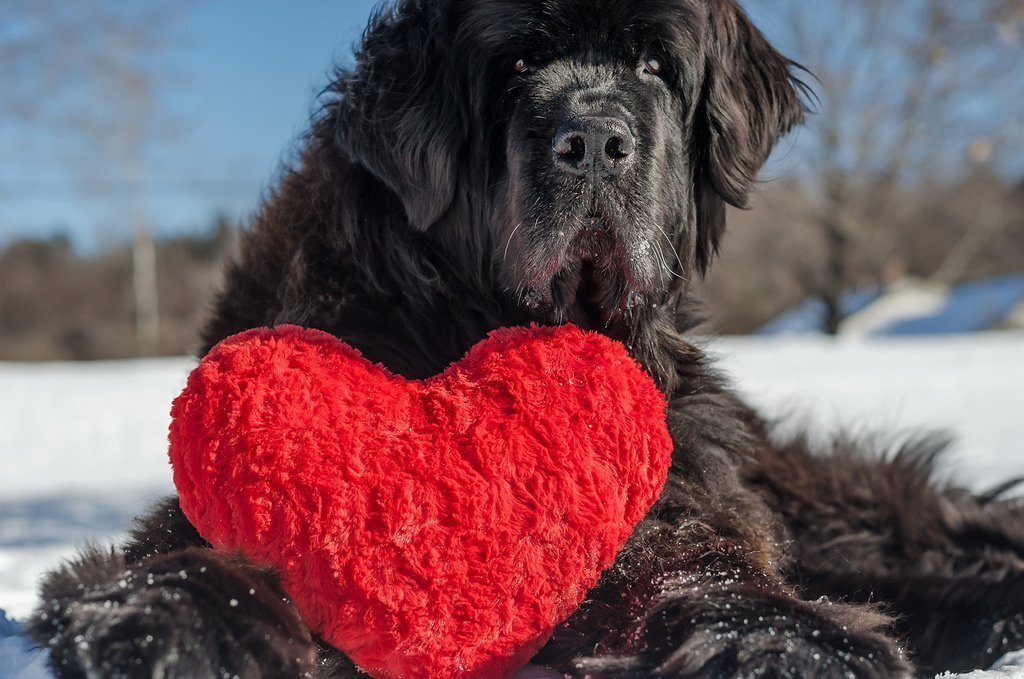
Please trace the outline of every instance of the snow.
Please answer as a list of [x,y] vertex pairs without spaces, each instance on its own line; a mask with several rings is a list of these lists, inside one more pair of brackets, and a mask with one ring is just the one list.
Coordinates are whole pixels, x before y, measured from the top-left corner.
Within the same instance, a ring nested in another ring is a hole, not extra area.
[[[852,291],[842,296],[841,305],[844,319],[840,326],[840,335],[851,337],[882,336],[923,336],[978,332],[994,329],[1024,328],[1024,273],[964,283],[952,286],[911,278],[900,279],[882,289],[875,287]],[[822,334],[826,312],[823,299],[812,297],[767,323],[757,331],[757,335],[803,334]]]
[[186,359],[163,359],[146,361],[22,364],[0,363],[0,451],[3,455],[3,472],[0,476],[0,497],[6,500],[60,496],[62,491],[110,496],[111,488],[170,488],[166,452],[166,434],[171,400],[181,390],[194,361]]
[[32,608],[36,576],[86,540],[109,540],[121,532],[139,509],[172,489],[166,454],[166,434],[171,400],[181,389],[194,362],[184,359],[129,362],[0,364],[0,605],[15,617],[24,615]]
[[876,301],[863,309],[844,318],[840,328],[841,333],[861,337],[882,332],[889,326],[909,318],[928,318],[937,314],[945,307],[950,291],[946,286],[908,280],[891,286]]
[[[823,300],[817,296],[805,300],[795,307],[775,318],[756,331],[757,335],[820,334],[825,326],[827,311]],[[850,292],[844,295],[840,302],[843,317],[849,318],[874,304],[884,292],[878,287],[871,287]]]
[[1018,428],[1024,409],[1024,332],[1009,332],[972,335],[832,340],[817,336],[734,338],[712,341],[707,346],[734,380],[734,384],[763,414],[784,420],[781,431],[805,428],[823,441],[842,428],[857,433],[895,436],[936,430],[950,432],[955,438],[947,468],[958,482],[982,491],[1010,478],[1024,475],[1024,440]]
[[[165,446],[169,408],[195,362],[188,358],[122,362],[29,364],[0,364],[0,604],[15,620],[31,611],[38,574],[68,556],[85,540],[116,541],[134,514],[172,488]],[[958,437],[948,475],[979,490],[1024,472],[1024,444],[1017,428],[1024,409],[1024,334],[1007,332],[981,335],[834,341],[819,337],[725,338],[707,342],[744,395],[770,417],[787,417],[788,427],[807,426],[823,435],[844,426],[859,431],[904,433],[920,429],[946,428]],[[0,617],[0,676],[32,679],[43,676],[39,656],[26,653],[23,638],[11,636]],[[1024,679],[1024,670],[1003,669],[970,676]],[[1024,657],[1010,658],[1011,665],[1024,665]]]
[[5,611],[0,608],[0,675],[8,679],[45,679],[47,675],[44,658],[41,654],[32,652],[29,642],[19,635],[20,627],[17,623],[7,618]]
[[881,334],[896,335],[930,335],[944,333],[982,330],[1001,326],[1012,327],[1013,314],[1024,302],[1024,275],[1013,275],[981,281],[975,281],[959,285],[952,289],[941,309],[932,314],[906,317],[880,330]]

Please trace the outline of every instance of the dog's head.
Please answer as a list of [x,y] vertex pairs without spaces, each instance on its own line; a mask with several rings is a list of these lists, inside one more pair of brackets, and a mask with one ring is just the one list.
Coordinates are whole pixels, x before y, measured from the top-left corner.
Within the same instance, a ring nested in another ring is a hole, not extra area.
[[793,76],[794,65],[772,47],[733,0],[405,0],[379,14],[368,28],[355,70],[345,75],[339,140],[346,153],[384,183],[402,200],[410,227],[436,233],[445,246],[480,255],[504,290],[541,316],[600,328],[673,298],[711,262],[724,229],[725,204],[743,206],[755,176],[777,140],[802,119],[801,83]]

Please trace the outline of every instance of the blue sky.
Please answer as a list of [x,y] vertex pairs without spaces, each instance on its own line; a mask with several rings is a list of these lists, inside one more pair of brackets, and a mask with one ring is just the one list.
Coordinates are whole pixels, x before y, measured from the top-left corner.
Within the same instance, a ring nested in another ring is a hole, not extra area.
[[[368,0],[308,0],[298,4],[261,0],[250,2],[220,0],[193,3],[182,23],[180,37],[170,61],[176,74],[163,93],[162,104],[173,108],[176,126],[172,142],[159,145],[150,162],[150,197],[155,226],[162,234],[206,228],[218,210],[242,218],[256,206],[261,191],[271,182],[282,158],[286,157],[312,111],[317,92],[328,82],[332,63],[347,59],[375,3]],[[76,244],[88,251],[122,239],[126,233],[124,192],[94,192],[83,186],[81,176],[68,172],[52,150],[55,131],[0,124],[0,243],[25,235],[44,236],[57,232],[68,232]]]

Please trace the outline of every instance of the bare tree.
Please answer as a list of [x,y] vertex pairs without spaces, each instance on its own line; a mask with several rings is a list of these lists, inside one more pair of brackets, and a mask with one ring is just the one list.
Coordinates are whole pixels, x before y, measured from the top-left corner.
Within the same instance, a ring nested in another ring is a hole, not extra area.
[[61,140],[62,157],[92,192],[128,188],[131,203],[123,217],[134,230],[133,280],[136,309],[136,342],[141,356],[157,353],[160,339],[156,263],[146,186],[148,175],[147,153],[167,132],[169,122],[157,102],[160,87],[167,81],[166,65],[160,60],[171,41],[175,18],[183,12],[183,4],[166,0],[151,0],[145,3],[126,3],[115,0],[79,0],[71,4],[54,0],[5,0],[4,19],[8,24],[0,36],[0,115],[47,130],[46,134]]
[[[826,309],[826,331],[836,333],[843,318],[841,301],[848,288],[866,280],[880,280],[893,261],[896,239],[890,225],[899,222],[900,201],[894,199],[910,184],[953,175],[970,166],[968,159],[982,144],[993,151],[991,163],[1016,161],[1024,147],[1012,131],[1024,114],[1024,50],[1021,43],[1024,0],[900,0],[833,0],[827,3],[811,3],[804,0],[748,0],[748,6],[766,16],[782,17],[776,36],[818,78],[819,114],[812,116],[796,154],[806,160],[798,176],[814,196],[813,218],[824,255],[804,262],[794,274],[809,293],[823,298]],[[993,220],[979,220],[957,256],[940,275],[963,269],[962,259],[977,250]]]

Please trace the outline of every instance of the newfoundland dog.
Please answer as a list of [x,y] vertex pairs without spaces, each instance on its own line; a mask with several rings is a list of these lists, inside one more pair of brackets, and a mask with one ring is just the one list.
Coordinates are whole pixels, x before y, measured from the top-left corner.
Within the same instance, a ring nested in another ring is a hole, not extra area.
[[[561,626],[533,662],[578,677],[884,677],[985,666],[1007,650],[1024,646],[1024,510],[1013,501],[942,486],[929,477],[942,443],[925,440],[882,455],[839,440],[827,454],[812,454],[802,442],[772,443],[768,424],[739,399],[683,334],[695,322],[686,302],[689,285],[711,264],[724,230],[726,205],[743,206],[759,169],[780,137],[802,121],[805,90],[798,67],[771,47],[734,0],[400,0],[373,16],[352,68],[339,71],[308,134],[301,158],[265,202],[245,235],[204,336],[207,349],[230,333],[287,322],[329,331],[397,373],[416,379],[438,373],[495,327],[572,322],[620,340],[666,392],[677,453],[662,497],[578,612]],[[114,552],[90,550],[43,581],[43,602],[29,626],[60,677],[352,677],[360,674],[345,657],[311,635],[268,571],[209,549],[171,499],[141,520],[124,547]]]

